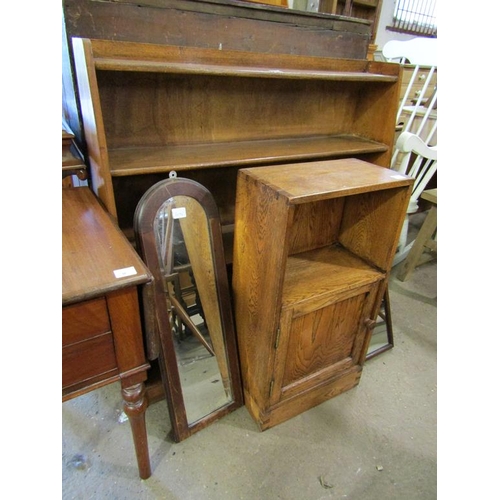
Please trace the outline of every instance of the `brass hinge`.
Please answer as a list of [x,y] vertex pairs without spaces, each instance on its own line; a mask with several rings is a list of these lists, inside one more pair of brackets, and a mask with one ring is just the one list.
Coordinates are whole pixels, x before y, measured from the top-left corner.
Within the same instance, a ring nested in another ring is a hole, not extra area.
[[280,338],[281,330],[279,327],[277,330],[275,344],[274,343],[274,348],[277,349],[279,344]]
[[274,383],[274,379],[271,379],[269,390],[269,398],[272,394]]

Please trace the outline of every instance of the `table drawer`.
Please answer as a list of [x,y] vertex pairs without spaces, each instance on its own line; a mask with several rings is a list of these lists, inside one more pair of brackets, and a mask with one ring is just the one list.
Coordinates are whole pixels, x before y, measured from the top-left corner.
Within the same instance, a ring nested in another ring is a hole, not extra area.
[[114,374],[113,371],[117,368],[113,338],[112,333],[106,333],[86,341],[63,347],[62,352],[62,382],[63,388],[77,384],[90,379],[101,380]]
[[107,332],[111,330],[108,314],[107,306],[105,297],[96,299],[73,305],[63,307],[62,312],[62,345],[65,346],[88,339]]

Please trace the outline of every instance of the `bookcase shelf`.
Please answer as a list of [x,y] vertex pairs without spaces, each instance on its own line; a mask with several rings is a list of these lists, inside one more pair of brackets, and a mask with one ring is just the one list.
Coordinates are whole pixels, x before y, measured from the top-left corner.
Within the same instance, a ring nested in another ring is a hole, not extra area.
[[357,157],[388,168],[395,134],[394,126],[399,92],[400,65],[363,60],[262,53],[93,39],[73,38],[73,53],[92,188],[123,230],[130,231],[135,206],[145,191],[172,171],[201,183],[211,191],[217,203],[225,226],[233,224],[237,173],[239,168],[294,162],[307,162],[336,158]]
[[110,171],[112,176],[122,176],[169,172],[173,170],[180,172],[188,170],[239,165],[250,165],[267,164],[286,161],[297,161],[342,156],[356,156],[364,154],[386,152],[387,145],[355,136],[343,135],[341,136],[327,136],[228,142],[220,143],[180,145],[169,145],[161,147],[137,148],[122,148],[109,150]]

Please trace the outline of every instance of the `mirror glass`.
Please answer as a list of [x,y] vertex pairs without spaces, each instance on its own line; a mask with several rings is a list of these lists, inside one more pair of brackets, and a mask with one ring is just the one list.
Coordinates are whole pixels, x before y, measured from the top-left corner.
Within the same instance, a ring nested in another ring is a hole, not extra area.
[[188,196],[177,195],[166,200],[158,211],[155,219],[154,230],[168,310],[187,421],[190,425],[233,400],[220,306],[218,298],[215,268],[209,222],[203,207],[196,199]]

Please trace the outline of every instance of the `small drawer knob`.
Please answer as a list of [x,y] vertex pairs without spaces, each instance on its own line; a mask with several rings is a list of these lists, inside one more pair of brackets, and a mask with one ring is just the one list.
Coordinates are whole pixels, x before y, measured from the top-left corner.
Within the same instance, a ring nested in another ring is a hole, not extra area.
[[365,327],[370,330],[374,329],[376,325],[376,321],[369,318],[367,318],[366,320],[365,318],[364,325]]

